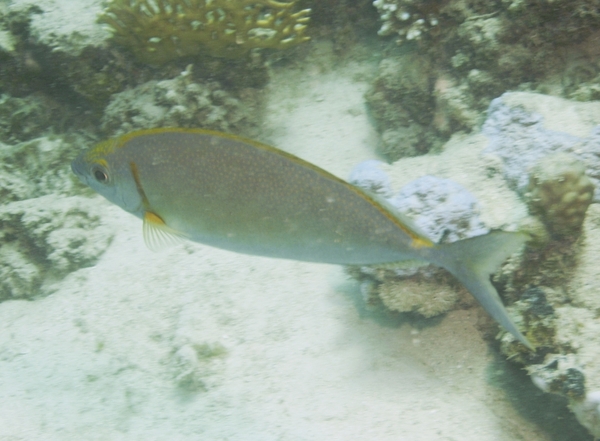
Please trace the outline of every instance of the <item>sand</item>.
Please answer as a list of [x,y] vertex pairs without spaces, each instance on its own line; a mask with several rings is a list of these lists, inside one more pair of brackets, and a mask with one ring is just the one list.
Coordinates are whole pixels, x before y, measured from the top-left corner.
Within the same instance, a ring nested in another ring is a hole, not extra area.
[[[80,269],[55,285],[54,294],[32,301],[11,301],[0,304],[0,440],[113,440],[123,440],[364,441],[435,440],[476,441],[551,440],[540,426],[521,415],[509,392],[494,380],[505,367],[481,337],[476,325],[483,313],[478,307],[453,312],[423,325],[405,318],[387,319],[364,309],[357,283],[347,278],[340,267],[246,256],[190,243],[157,254],[143,245],[140,221],[97,196],[96,200],[117,236],[95,267]],[[322,55],[303,67],[274,67],[264,139],[346,178],[354,164],[374,157],[375,135],[365,112],[363,96],[377,61],[367,56],[333,68]],[[525,393],[533,389],[526,377],[517,377]],[[328,45],[317,45],[315,51],[328,52]]]

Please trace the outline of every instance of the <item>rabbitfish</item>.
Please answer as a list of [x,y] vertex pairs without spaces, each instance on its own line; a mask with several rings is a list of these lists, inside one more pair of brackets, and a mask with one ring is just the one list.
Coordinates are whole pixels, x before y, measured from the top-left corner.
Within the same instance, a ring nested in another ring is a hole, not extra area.
[[445,268],[460,281],[494,318],[526,346],[531,346],[509,317],[488,277],[505,259],[520,248],[528,238],[523,234],[498,231],[450,244],[436,245],[399,213],[383,201],[315,166],[281,150],[247,139],[213,131],[171,128],[138,131],[103,142],[83,153],[72,164],[72,170],[86,184],[112,202],[143,220],[144,237],[149,248],[156,249],[182,238],[241,253],[322,263],[364,265],[414,260],[426,261]]

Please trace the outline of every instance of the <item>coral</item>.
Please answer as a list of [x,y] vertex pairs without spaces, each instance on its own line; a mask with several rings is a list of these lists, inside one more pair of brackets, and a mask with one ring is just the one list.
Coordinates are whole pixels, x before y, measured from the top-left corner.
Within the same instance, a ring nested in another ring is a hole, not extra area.
[[[465,291],[457,287],[451,276],[442,270],[429,266],[423,266],[423,262],[406,262],[402,264],[380,265],[348,268],[348,273],[360,281],[366,303],[373,305],[380,301],[388,310],[403,312],[414,312],[428,318],[447,312],[454,307]],[[479,219],[477,201],[466,189],[451,180],[425,176],[405,185],[396,196],[387,198],[389,204],[410,217],[421,231],[434,241],[454,241],[483,234],[488,231]],[[370,191],[374,190],[384,197],[391,193],[389,179],[378,166],[377,161],[367,161],[355,169],[351,176],[350,182]]]
[[577,236],[580,232],[587,210],[593,198],[595,186],[585,174],[585,165],[580,161],[571,155],[563,153],[556,153],[543,158],[530,172],[530,176],[527,195],[528,205],[531,213],[540,216],[548,228],[551,234],[558,237]]
[[[482,121],[479,115],[483,115],[491,100],[509,90],[535,90],[555,94],[582,101],[600,99],[600,60],[596,30],[600,24],[600,11],[596,0],[556,0],[549,3],[536,0],[486,2],[482,1],[442,0],[375,0],[374,4],[381,18],[380,36],[394,35],[402,50],[417,50],[421,57],[427,57],[431,62],[429,76],[434,78],[435,83],[447,83],[431,92],[436,97],[434,128],[439,136],[448,136],[459,131],[470,131],[478,128]],[[384,134],[385,146],[402,139],[415,139],[414,130],[410,133]],[[375,114],[378,124],[388,126],[385,120],[381,121],[379,115]],[[385,57],[396,58],[392,50]]]
[[96,201],[77,196],[67,197],[56,195],[47,195],[42,197],[13,202],[0,206],[0,301],[17,298],[32,298],[47,292],[42,285],[60,279],[70,272],[85,266],[93,265],[107,247],[112,238],[112,233],[101,224],[102,210],[96,206]]
[[[542,390],[564,396],[580,422],[597,438],[600,434],[600,368],[600,338],[600,321],[597,316],[600,305],[597,289],[600,280],[597,263],[600,256],[600,206],[592,203],[583,222],[583,234],[579,235],[575,243],[553,240],[547,247],[551,249],[536,255],[531,249],[523,260],[538,273],[537,277],[527,277],[516,284],[523,286],[521,298],[508,307],[519,327],[536,347],[536,352],[525,351],[510,335],[503,333],[501,340],[501,349],[512,361],[525,365],[534,383]],[[517,271],[516,276],[522,278]]]
[[379,73],[372,86],[365,96],[372,115],[376,121],[378,130],[382,135],[379,149],[389,161],[394,161],[402,157],[419,155],[425,153],[441,142],[436,136],[431,134],[430,126],[434,118],[435,101],[432,93],[434,84],[431,64],[427,58],[413,52],[385,59],[379,64]]
[[389,198],[393,195],[390,178],[380,167],[382,165],[381,161],[375,160],[368,160],[359,164],[352,170],[348,179],[348,182],[372,193],[378,194],[385,198]]
[[427,318],[433,317],[447,312],[453,308],[459,299],[459,292],[451,286],[447,284],[443,284],[438,277],[434,278],[427,278],[422,276],[399,280],[391,278],[385,280],[378,286],[377,291],[379,297],[385,306],[392,311],[407,312],[415,312]]
[[69,164],[75,148],[86,141],[79,137],[62,138],[54,137],[43,137],[12,145],[0,145],[0,198],[3,203],[37,197],[51,193],[66,194],[72,192],[75,188]]
[[26,141],[48,133],[48,127],[52,119],[52,108],[40,97],[34,96],[30,96],[23,98],[12,97],[3,93],[0,97],[0,142],[17,142]]
[[[596,188],[600,182],[600,159],[597,154],[600,148],[600,119],[597,115],[600,108],[597,103],[577,103],[558,98],[523,92],[511,92],[493,100],[488,111],[488,116],[482,131],[491,140],[486,152],[498,155],[504,162],[504,174],[510,185],[522,194],[526,194],[529,183],[528,170],[548,155],[559,152],[568,153],[585,164],[587,175]],[[577,122],[573,125],[579,129],[575,134],[557,131],[565,126],[564,121],[555,119],[557,114],[561,114],[568,118],[577,117]],[[600,201],[600,191],[594,194],[594,201]]]
[[296,12],[292,12],[295,2],[279,2],[272,0],[113,0],[98,20],[110,26],[116,42],[131,49],[135,56],[141,61],[156,64],[161,64],[176,58],[206,53],[212,56],[235,58],[246,54],[251,48],[265,48],[284,49],[308,41],[308,37],[304,35],[309,17],[310,10],[306,9]]
[[377,33],[382,36],[396,35],[398,44],[406,41],[419,40],[431,34],[437,34],[439,31],[440,9],[446,2],[443,0],[433,0],[421,2],[410,0],[375,0],[373,4],[379,12],[382,23],[381,27]]
[[106,109],[102,121],[102,129],[111,136],[128,132],[137,129],[160,127],[198,127],[229,132],[251,134],[250,130],[256,125],[260,114],[260,104],[257,95],[250,91],[244,97],[246,101],[242,101],[221,88],[220,84],[214,81],[205,83],[194,82],[190,68],[176,78],[169,80],[147,82],[137,87],[114,95]]
[[388,201],[401,212],[409,216],[430,239],[435,242],[451,242],[488,233],[483,223],[479,218],[479,209],[477,201],[464,187],[448,179],[444,179],[431,176],[423,176],[404,186],[396,196]]

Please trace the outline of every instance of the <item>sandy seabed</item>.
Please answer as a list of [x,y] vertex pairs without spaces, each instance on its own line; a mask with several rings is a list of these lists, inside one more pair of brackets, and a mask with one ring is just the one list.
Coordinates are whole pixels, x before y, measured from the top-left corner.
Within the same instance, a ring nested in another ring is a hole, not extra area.
[[[79,270],[55,285],[55,293],[33,301],[11,301],[0,304],[0,441],[132,440],[349,441],[449,440],[464,441],[550,440],[540,428],[519,415],[506,391],[489,381],[495,357],[474,326],[481,312],[478,307],[452,312],[425,328],[379,319],[363,309],[358,284],[345,276],[341,267],[245,256],[191,243],[154,254],[143,245],[140,221],[99,197],[95,198],[105,211],[105,222],[114,227],[116,238],[96,266]],[[346,179],[353,165],[375,157],[376,136],[368,120],[363,98],[377,61],[368,57],[334,68],[323,61],[329,46],[316,44],[314,62],[297,68],[274,68],[265,127],[265,139]]]

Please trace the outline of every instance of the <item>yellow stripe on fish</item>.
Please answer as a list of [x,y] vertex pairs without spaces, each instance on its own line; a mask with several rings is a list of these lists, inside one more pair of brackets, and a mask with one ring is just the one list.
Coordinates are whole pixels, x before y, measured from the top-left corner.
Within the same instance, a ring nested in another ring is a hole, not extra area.
[[459,279],[493,317],[527,346],[531,347],[509,317],[489,279],[489,275],[509,256],[519,249],[528,238],[521,233],[497,232],[447,245],[436,245],[403,216],[386,203],[314,165],[273,147],[237,136],[199,129],[162,128],[133,132],[115,139],[103,142],[83,153],[72,164],[72,168],[82,181],[112,202],[144,220],[144,238],[152,250],[184,238],[241,253],[324,263],[366,265],[412,260],[427,261],[447,269]]

